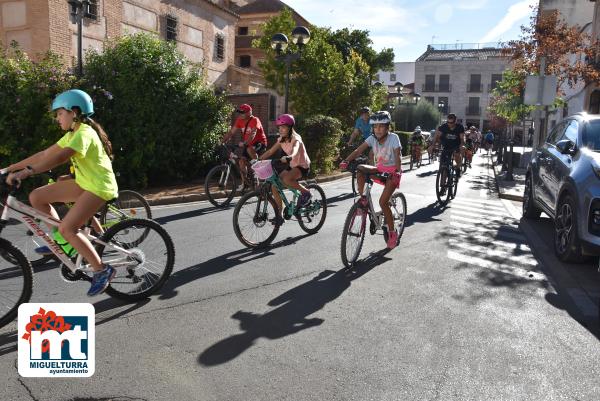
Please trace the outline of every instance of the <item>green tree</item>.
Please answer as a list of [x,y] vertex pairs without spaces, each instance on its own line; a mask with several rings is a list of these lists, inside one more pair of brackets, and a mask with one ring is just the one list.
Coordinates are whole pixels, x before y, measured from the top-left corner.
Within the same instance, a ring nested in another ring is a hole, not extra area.
[[[50,110],[52,99],[59,93],[71,87],[73,80],[65,71],[59,56],[50,52],[46,53],[35,63],[13,42],[8,50],[0,50],[0,167],[5,167],[48,147],[57,141],[62,134]],[[28,185],[34,185],[32,181],[28,179]],[[36,184],[43,184],[42,180]]]
[[512,70],[506,70],[503,74],[503,78],[492,92],[492,99],[488,108],[492,115],[499,117],[509,123],[514,124],[520,121],[529,115],[534,110],[534,106],[528,106],[523,103],[523,99],[525,87],[525,73]]
[[144,187],[148,185],[159,185],[185,180],[199,176],[202,170],[211,160],[213,146],[226,130],[231,111],[224,97],[215,96],[213,92],[205,83],[202,70],[191,66],[173,44],[145,34],[122,37],[107,46],[102,53],[90,52],[86,58],[85,79],[81,86],[93,96],[97,112],[97,119],[105,128],[112,142],[115,153],[114,169],[120,173],[120,182],[129,187]]
[[392,48],[385,48],[379,53],[372,47],[373,43],[369,36],[369,30],[354,30],[350,31],[347,27],[332,33],[331,40],[335,47],[341,52],[345,62],[349,60],[353,51],[359,54],[369,67],[369,72],[371,77],[381,70],[388,71],[393,69],[394,65],[394,53]]
[[395,108],[392,114],[396,129],[409,132],[412,132],[417,125],[420,126],[423,131],[425,131],[437,128],[441,117],[440,113],[434,105],[427,101],[420,101],[417,105],[405,104],[401,104]]
[[[296,113],[308,116],[322,114],[337,118],[346,126],[352,124],[360,107],[367,105],[371,106],[382,102],[382,92],[374,89],[370,84],[371,68],[355,49],[349,49],[347,58],[334,46],[330,29],[311,27],[311,41],[302,50],[302,56],[292,64],[290,78],[290,100]],[[270,45],[271,36],[277,32],[290,33],[293,29],[295,24],[290,10],[286,8],[279,15],[272,18],[264,24],[262,30],[265,34],[253,44],[265,52],[266,58],[260,64],[269,87],[275,88],[279,93],[284,93],[285,77],[285,64],[277,59]],[[289,46],[291,51],[295,52],[299,51],[298,46],[290,42]]]

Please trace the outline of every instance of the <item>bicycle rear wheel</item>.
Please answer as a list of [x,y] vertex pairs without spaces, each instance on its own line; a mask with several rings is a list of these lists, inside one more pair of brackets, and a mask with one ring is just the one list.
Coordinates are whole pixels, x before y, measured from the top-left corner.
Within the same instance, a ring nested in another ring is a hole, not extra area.
[[213,167],[206,176],[204,186],[204,190],[211,204],[212,204],[216,207],[227,207],[235,196],[237,185],[237,181],[234,170],[228,163]]
[[151,208],[147,200],[138,192],[131,190],[123,190],[118,192],[118,197],[115,201],[108,203],[103,209],[100,217],[100,221],[104,229],[107,229],[119,222],[124,220],[133,218],[146,219],[152,219],[152,215]]
[[20,251],[7,240],[0,238],[0,278],[0,328],[13,321],[17,315],[19,305],[26,303],[30,300],[33,286],[33,273],[31,265],[21,251]]
[[[109,264],[115,268],[116,275],[105,292],[112,297],[129,301],[136,301],[144,299],[158,291],[164,284],[172,272],[175,259],[175,248],[171,238],[164,228],[154,221],[142,219],[129,219],[116,224],[103,234],[99,241],[121,247],[129,251],[130,255],[96,241],[96,250],[103,263]],[[145,240],[137,245],[131,246],[133,238],[139,238],[141,232],[147,232]]]
[[364,241],[366,228],[367,214],[367,210],[357,202],[353,204],[346,218],[342,234],[341,245],[341,258],[344,265],[349,268],[353,266],[360,254]]
[[247,247],[252,248],[259,248],[268,246],[276,236],[279,230],[279,226],[276,221],[278,214],[278,206],[270,193],[266,193],[265,189],[245,194],[236,205],[233,216],[233,225],[236,236],[240,242]]
[[300,209],[296,216],[299,224],[302,229],[309,234],[313,234],[319,231],[323,225],[325,221],[327,213],[327,202],[325,194],[322,188],[316,184],[306,185],[312,196],[310,204]]
[[[2,225],[0,227],[0,232],[4,238],[11,242],[14,246],[20,250],[30,262],[33,267],[36,267],[44,264],[53,259],[53,255],[40,255],[35,252],[36,248],[47,245],[41,238],[36,236],[22,220],[11,217],[9,217],[7,221]],[[12,260],[13,263],[19,263],[15,260]],[[10,257],[10,253],[5,256]]]

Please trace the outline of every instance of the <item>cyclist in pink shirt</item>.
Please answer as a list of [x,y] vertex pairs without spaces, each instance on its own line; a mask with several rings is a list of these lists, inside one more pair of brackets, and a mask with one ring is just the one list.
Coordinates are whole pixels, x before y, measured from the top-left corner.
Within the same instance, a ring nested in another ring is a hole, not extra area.
[[[303,178],[307,178],[310,171],[310,159],[307,154],[306,149],[300,135],[294,130],[295,120],[293,116],[289,114],[283,114],[277,118],[276,122],[279,132],[279,139],[272,148],[259,157],[260,160],[270,159],[277,151],[281,150],[286,154],[280,159],[282,163],[288,164],[287,169],[278,174],[282,181],[287,187],[301,191],[298,201],[297,207],[302,207],[306,205],[310,202],[311,196],[310,191],[297,181]],[[284,220],[282,215],[283,211],[282,205],[282,201],[277,191],[273,187],[273,194],[279,207],[279,214],[276,224],[281,224]]]

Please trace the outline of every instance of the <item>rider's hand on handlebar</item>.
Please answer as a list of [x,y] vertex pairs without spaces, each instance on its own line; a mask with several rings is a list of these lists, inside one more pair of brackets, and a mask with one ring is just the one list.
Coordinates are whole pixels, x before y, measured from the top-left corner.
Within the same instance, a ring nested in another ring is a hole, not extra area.
[[241,143],[240,141],[238,145],[241,149],[242,148],[246,146],[245,142],[241,141]]
[[342,170],[347,170],[348,168],[349,163],[345,160],[340,163],[339,168]]
[[31,171],[28,169],[24,169],[14,173],[9,173],[9,174],[6,179],[6,183],[11,186],[16,185],[17,187],[20,186],[21,181],[27,178],[32,175]]

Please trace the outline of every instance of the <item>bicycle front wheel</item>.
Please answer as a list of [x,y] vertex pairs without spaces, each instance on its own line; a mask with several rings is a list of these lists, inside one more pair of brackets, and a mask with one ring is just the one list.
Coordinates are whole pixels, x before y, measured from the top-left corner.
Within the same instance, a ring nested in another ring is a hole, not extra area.
[[237,185],[234,169],[228,164],[223,164],[212,168],[207,175],[205,180],[204,189],[210,203],[217,207],[225,207],[229,205],[236,193]]
[[357,202],[351,207],[344,224],[341,243],[341,257],[344,265],[349,268],[353,266],[360,254],[364,241],[366,228],[367,214],[367,210]]
[[[41,238],[36,236],[22,220],[10,217],[1,229],[2,237],[9,241],[22,252],[33,267],[41,266],[42,265],[53,259],[53,255],[40,255],[35,252],[36,248],[47,245]],[[12,263],[19,263],[15,260],[11,260]],[[11,257],[8,253],[5,257]]]
[[[441,205],[445,205],[450,199],[452,190],[450,185],[448,185],[448,181],[451,180],[450,174],[448,168],[445,166],[441,166],[438,171],[436,178],[436,194],[438,201]],[[447,177],[443,180],[443,176]]]
[[[128,301],[139,301],[157,292],[164,284],[172,272],[175,259],[175,248],[171,238],[164,228],[154,221],[142,219],[129,219],[116,224],[106,231],[97,243],[96,250],[104,264],[109,264],[115,268],[116,275],[105,292],[110,296]],[[147,233],[145,240],[138,244],[132,246],[133,239],[138,238],[143,232]],[[128,252],[123,252],[120,248]]]
[[[397,245],[399,245],[400,239],[402,237],[405,226],[406,220],[407,211],[406,198],[402,193],[398,192],[394,193],[390,200],[390,206],[394,220],[394,227],[398,235]],[[385,239],[387,243],[387,238],[385,238]]]
[[265,194],[263,189],[245,194],[236,205],[233,216],[233,225],[236,236],[242,244],[250,248],[259,248],[268,246],[276,236],[279,230],[279,226],[277,223],[278,207],[271,194]]
[[321,228],[325,221],[327,213],[327,200],[323,190],[318,184],[311,184],[307,186],[312,196],[310,204],[300,209],[296,216],[299,224],[302,229],[309,234],[317,233]]
[[17,315],[19,305],[26,303],[30,300],[33,286],[33,273],[31,265],[21,251],[20,251],[7,240],[0,238],[0,270],[0,328],[13,321]]

